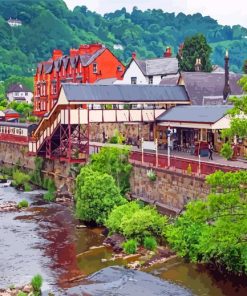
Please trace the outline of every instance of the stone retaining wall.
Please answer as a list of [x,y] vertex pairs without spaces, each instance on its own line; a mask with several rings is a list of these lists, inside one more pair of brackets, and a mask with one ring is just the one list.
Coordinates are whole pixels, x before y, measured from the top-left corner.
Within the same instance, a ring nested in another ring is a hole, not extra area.
[[153,168],[154,172],[156,173],[157,177],[155,181],[150,181],[147,176],[147,172],[150,168],[134,164],[131,179],[131,192],[133,196],[144,200],[150,203],[155,203],[174,212],[178,212],[182,210],[184,206],[188,201],[200,198],[204,198],[208,195],[209,191],[209,186],[205,183],[205,179],[180,173],[173,171],[157,168]]
[[[157,168],[153,168],[157,175],[156,181],[150,181],[147,175],[147,170],[150,168],[135,164],[133,168],[131,179],[131,193],[133,197],[142,199],[150,203],[155,203],[174,212],[179,212],[189,200],[200,198],[205,198],[209,192],[209,188],[205,183],[205,179],[173,171]],[[18,164],[19,166],[32,171],[35,167],[34,163],[35,157],[28,156],[27,151],[27,146],[0,142],[0,162],[3,161],[3,165],[14,165]],[[66,184],[70,192],[73,192],[75,183],[75,179],[71,177],[70,171],[71,169],[71,165],[67,163],[56,160],[45,160],[43,173],[44,175],[54,179],[57,188],[59,188]]]

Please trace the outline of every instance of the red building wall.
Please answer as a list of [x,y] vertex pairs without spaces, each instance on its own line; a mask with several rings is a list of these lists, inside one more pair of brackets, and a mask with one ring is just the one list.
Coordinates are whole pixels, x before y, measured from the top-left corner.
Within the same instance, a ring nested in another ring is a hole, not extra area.
[[[40,63],[37,68],[36,74],[34,77],[34,115],[41,116],[50,111],[53,106],[56,102],[58,98],[60,87],[62,82],[71,83],[95,83],[97,80],[111,78],[122,79],[121,77],[124,72],[125,67],[109,49],[105,48],[100,44],[91,44],[87,45],[82,45],[77,49],[71,49],[70,51],[68,63],[66,64],[65,60],[66,58],[61,50],[54,50],[52,58],[48,61]],[[77,59],[77,64],[73,63],[75,58]]]

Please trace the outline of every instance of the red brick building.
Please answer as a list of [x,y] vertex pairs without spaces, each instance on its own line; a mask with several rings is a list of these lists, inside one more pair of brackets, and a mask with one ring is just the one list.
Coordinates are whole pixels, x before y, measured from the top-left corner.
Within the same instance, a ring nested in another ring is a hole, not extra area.
[[63,55],[62,50],[54,50],[52,58],[47,61],[39,63],[34,78],[34,114],[38,116],[42,116],[46,113],[49,112],[57,100],[61,83],[92,83],[104,79],[113,78],[120,79],[125,70],[125,67],[112,52],[101,44],[90,44],[88,45],[82,45],[77,49],[71,49],[69,55]]

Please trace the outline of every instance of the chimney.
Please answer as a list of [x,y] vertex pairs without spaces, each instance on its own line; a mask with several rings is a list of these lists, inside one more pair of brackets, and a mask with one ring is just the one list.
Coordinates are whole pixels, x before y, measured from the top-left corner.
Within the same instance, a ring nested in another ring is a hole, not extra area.
[[231,92],[229,81],[229,57],[228,50],[226,50],[225,59],[225,83],[223,91],[223,103],[226,103],[227,101],[228,96],[232,93]]
[[99,43],[94,43],[96,44],[84,44],[80,45],[79,50],[79,54],[81,55],[88,54],[92,54],[101,49],[102,47],[103,49],[103,45]]
[[164,57],[169,58],[172,56],[172,52],[170,47],[167,47],[165,52],[164,53]]
[[79,49],[70,49],[70,56],[71,58],[77,56],[79,53]]
[[63,51],[62,50],[54,49],[53,52],[52,60],[54,61],[63,56]]
[[195,68],[195,72],[201,72],[202,68],[201,59],[199,58],[196,59]]
[[137,52],[132,52],[132,59],[136,59],[137,54],[135,53]]

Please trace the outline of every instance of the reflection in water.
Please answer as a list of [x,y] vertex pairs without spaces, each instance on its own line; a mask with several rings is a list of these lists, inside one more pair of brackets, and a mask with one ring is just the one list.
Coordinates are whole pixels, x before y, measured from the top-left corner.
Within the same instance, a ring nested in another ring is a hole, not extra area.
[[[4,213],[0,213],[0,287],[6,287],[12,284],[23,284],[29,282],[32,276],[37,273],[41,273],[45,281],[44,289],[54,291],[56,295],[70,295],[76,291],[80,293],[79,283],[84,284],[83,290],[87,281],[81,279],[86,276],[108,266],[125,264],[122,260],[110,261],[111,255],[111,250],[106,247],[89,249],[93,246],[98,246],[102,245],[104,237],[100,235],[101,229],[96,228],[92,229],[86,228],[80,229],[76,229],[77,222],[73,216],[71,209],[61,205],[51,204],[47,205],[41,202],[37,202],[37,198],[34,194],[22,193],[18,193],[12,188],[0,188],[0,202],[12,200],[19,201],[24,198],[33,204],[32,208],[20,212]],[[196,265],[182,263],[180,260],[173,260],[149,270],[155,275],[187,287],[192,290],[195,295],[221,296],[226,295],[247,295],[247,288],[243,286],[244,280],[237,291],[233,285],[239,285],[239,281],[219,278],[215,273],[211,274],[202,269],[198,269]],[[129,272],[125,270],[120,273],[126,272],[126,278],[131,279]],[[101,258],[108,259],[106,262],[102,262]],[[128,295],[135,295],[134,291]],[[134,286],[138,286],[137,281]],[[114,295],[108,293],[107,296]],[[82,281],[73,281],[77,279]],[[95,288],[92,285],[90,289]],[[143,292],[142,295],[148,295]]]

